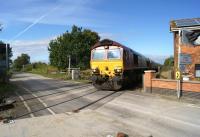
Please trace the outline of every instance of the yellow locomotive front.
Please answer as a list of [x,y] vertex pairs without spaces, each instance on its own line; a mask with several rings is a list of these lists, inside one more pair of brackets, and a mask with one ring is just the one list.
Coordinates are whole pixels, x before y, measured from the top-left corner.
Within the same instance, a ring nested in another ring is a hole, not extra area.
[[118,90],[122,87],[123,71],[123,48],[119,46],[113,44],[108,41],[103,41],[100,43],[91,50],[91,59],[90,63],[92,72],[92,79],[91,77],[94,86],[99,89],[105,89]]

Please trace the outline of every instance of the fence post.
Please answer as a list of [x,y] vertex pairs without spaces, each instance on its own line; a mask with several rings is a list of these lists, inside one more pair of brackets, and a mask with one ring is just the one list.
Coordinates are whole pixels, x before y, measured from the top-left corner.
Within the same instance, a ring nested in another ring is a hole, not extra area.
[[157,71],[153,70],[146,70],[148,71],[143,71],[145,72],[144,79],[144,92],[148,92],[152,93],[152,78],[154,78],[154,73]]
[[146,92],[145,81],[145,74],[143,74],[142,77],[142,82],[143,88],[143,92]]
[[182,90],[181,85],[182,87],[181,80],[177,80],[177,97],[179,100],[182,94]]

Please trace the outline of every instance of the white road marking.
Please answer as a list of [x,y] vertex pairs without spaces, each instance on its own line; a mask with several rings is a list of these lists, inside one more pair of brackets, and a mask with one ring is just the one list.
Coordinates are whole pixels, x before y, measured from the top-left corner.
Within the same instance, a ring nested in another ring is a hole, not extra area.
[[36,98],[37,98],[38,101],[43,104],[44,108],[45,106],[47,110],[53,115],[55,115],[55,113],[52,109],[48,108],[48,105],[35,94],[31,91],[28,89],[24,87],[22,87],[22,88],[32,95]]
[[26,102],[25,100],[24,102],[24,98],[16,92],[15,91],[16,94],[20,99],[23,103],[26,108],[30,114],[30,117],[34,117],[34,115],[35,114],[31,113],[31,109],[30,108]]

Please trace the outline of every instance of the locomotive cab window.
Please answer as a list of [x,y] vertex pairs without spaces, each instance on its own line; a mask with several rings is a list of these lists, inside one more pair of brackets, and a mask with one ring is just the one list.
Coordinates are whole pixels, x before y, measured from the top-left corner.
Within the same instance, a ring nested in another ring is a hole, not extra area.
[[108,52],[108,57],[107,55],[108,59],[120,59],[121,57],[120,49],[119,48],[117,49],[109,49]]
[[101,60],[105,59],[106,55],[106,50],[103,48],[97,48],[93,50],[92,55],[92,59],[95,60]]

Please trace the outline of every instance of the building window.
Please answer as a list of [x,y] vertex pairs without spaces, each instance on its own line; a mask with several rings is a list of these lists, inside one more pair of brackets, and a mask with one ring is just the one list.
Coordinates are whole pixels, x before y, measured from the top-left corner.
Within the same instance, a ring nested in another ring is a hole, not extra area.
[[196,64],[195,67],[195,76],[196,78],[200,78],[200,64]]

